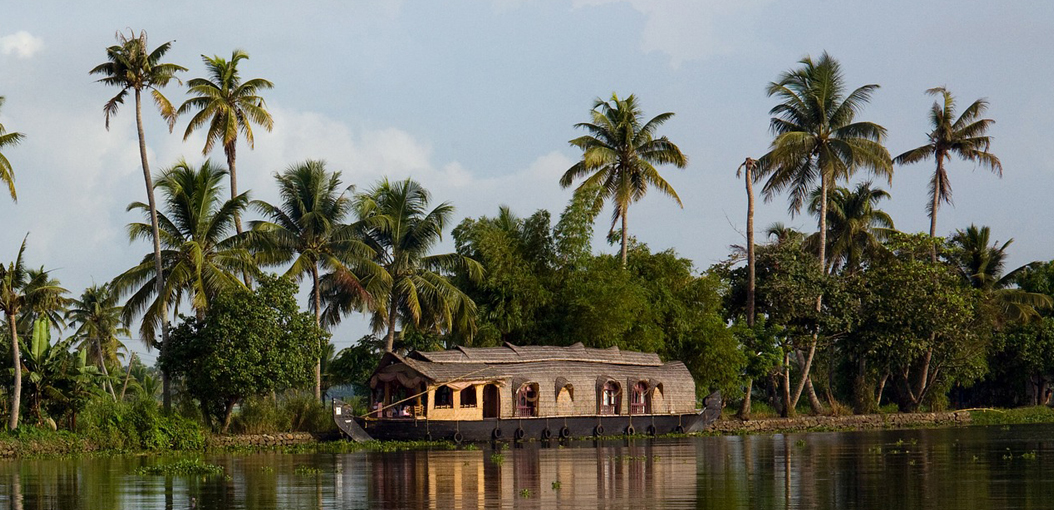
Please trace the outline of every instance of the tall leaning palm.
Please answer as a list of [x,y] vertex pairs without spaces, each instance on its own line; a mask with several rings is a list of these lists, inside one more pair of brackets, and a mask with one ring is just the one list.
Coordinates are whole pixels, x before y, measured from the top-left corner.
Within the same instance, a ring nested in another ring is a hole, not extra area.
[[18,329],[18,324],[23,314],[43,303],[54,302],[66,291],[60,287],[56,281],[51,279],[47,272],[27,270],[24,260],[26,242],[24,238],[15,261],[7,265],[0,264],[0,311],[4,314],[11,344],[14,373],[14,386],[12,390],[8,427],[11,431],[18,427],[22,385],[22,368]]
[[[147,195],[154,249],[155,281],[155,292],[160,295],[164,288],[161,254],[161,245],[153,183],[148,161],[142,115],[142,92],[149,91],[162,116],[168,123],[170,131],[174,127],[177,111],[159,90],[175,78],[177,72],[186,71],[185,67],[160,61],[171,47],[171,42],[164,43],[153,50],[149,50],[146,31],[141,31],[138,36],[132,31],[127,35],[120,33],[116,34],[117,44],[107,48],[107,61],[93,68],[89,73],[104,76],[97,81],[104,84],[120,88],[120,92],[103,105],[108,130],[111,116],[115,115],[127,96],[128,92],[132,91],[135,101],[136,122],[140,155]],[[163,374],[163,400],[165,410],[170,409],[171,401],[170,381],[167,374]],[[162,351],[167,337],[167,314],[162,310]]]
[[[474,282],[482,279],[483,267],[473,259],[456,253],[429,254],[439,241],[454,209],[448,202],[429,209],[430,193],[418,183],[409,179],[392,183],[385,179],[370,190],[355,197],[354,208],[364,241],[376,252],[384,281],[379,284],[380,291],[374,294],[372,322],[375,331],[386,330],[385,340],[386,352],[393,352],[397,326],[401,324],[432,331],[447,331],[457,328],[471,331],[474,326],[475,305],[467,295],[451,283],[446,274],[462,269]],[[332,317],[354,309],[362,309],[362,304],[335,284],[328,300],[327,314]]]
[[[352,207],[351,197],[346,195],[347,188],[342,186],[339,172],[329,172],[322,161],[310,160],[290,166],[283,172],[275,175],[282,203],[276,206],[262,201],[254,201],[251,205],[265,216],[266,220],[254,221],[250,231],[246,235],[261,264],[271,266],[292,262],[285,275],[299,281],[309,274],[312,284],[312,301],[317,327],[321,328],[322,301],[320,288],[321,272],[339,275],[345,289],[356,294],[364,302],[369,302],[371,297],[368,291],[362,286],[356,273],[359,268],[370,269],[374,251],[359,239],[353,226],[343,224]],[[315,369],[315,398],[321,398],[321,358],[317,358]]]
[[[0,182],[7,185],[11,199],[17,202],[17,195],[14,183],[14,175],[12,167],[8,159],[0,151]],[[8,132],[2,123],[0,126],[0,150],[16,145],[22,141],[25,137],[22,133],[16,132]],[[1,110],[5,101],[4,96],[0,96],[0,108]]]
[[[224,200],[222,185],[227,172],[206,160],[198,169],[182,161],[163,173],[156,185],[164,198],[165,211],[159,214],[164,283],[160,293],[150,283],[155,280],[154,266],[149,255],[139,264],[116,277],[113,282],[115,292],[122,294],[131,293],[123,309],[123,315],[126,322],[139,315],[143,316],[140,332],[144,339],[154,339],[156,327],[167,319],[163,315],[170,304],[178,303],[184,296],[188,297],[195,312],[200,316],[207,310],[210,301],[222,291],[245,287],[237,275],[257,273],[258,269],[243,239],[234,233],[234,217],[248,205],[248,193],[244,193],[231,200]],[[144,239],[150,236],[150,225],[132,222],[128,227],[131,240]],[[147,205],[133,202],[128,209],[147,213]]]
[[[933,103],[930,113],[931,129],[928,143],[899,155],[893,160],[900,165],[915,163],[933,157],[937,166],[929,185],[930,200],[927,206],[927,212],[930,218],[930,236],[936,238],[936,215],[942,201],[951,205],[952,190],[945,166],[945,162],[953,154],[965,160],[974,162],[1002,177],[1002,167],[999,158],[989,152],[991,138],[986,134],[995,120],[982,118],[989,104],[985,99],[978,99],[965,109],[959,117],[955,119],[955,100],[951,93],[943,87],[928,89],[927,94],[940,96],[943,101]],[[933,262],[937,260],[936,243],[930,252]]]
[[[878,124],[856,120],[856,116],[868,102],[879,85],[873,84],[861,86],[846,94],[846,86],[840,64],[825,52],[817,61],[808,56],[800,61],[800,67],[786,72],[768,86],[767,94],[781,101],[771,109],[770,129],[776,135],[769,152],[759,160],[759,177],[768,177],[762,191],[767,200],[784,191],[790,192],[790,211],[792,215],[799,212],[813,187],[819,184],[820,194],[819,233],[819,267],[822,272],[826,262],[828,192],[840,181],[849,179],[861,167],[876,175],[886,177],[891,183],[893,170],[890,156],[883,144],[886,130]],[[808,380],[816,344],[814,334],[802,371],[802,375],[791,402],[785,408],[792,411]],[[816,300],[817,312],[822,306],[822,294]]]
[[623,268],[627,262],[628,226],[628,207],[643,198],[650,185],[683,206],[675,190],[659,173],[654,165],[671,164],[683,169],[687,164],[687,158],[676,145],[664,136],[656,137],[655,130],[675,115],[671,112],[663,113],[645,122],[635,94],[621,100],[615,93],[608,102],[597,98],[591,113],[593,122],[576,124],[575,127],[585,129],[589,134],[568,142],[583,151],[582,159],[565,172],[559,181],[562,187],[569,187],[576,179],[585,178],[578,190],[598,186],[597,204],[610,199],[614,207],[611,230],[621,218],[621,257]]
[[128,329],[122,325],[122,307],[118,304],[119,296],[111,290],[110,285],[93,285],[84,290],[79,299],[72,300],[66,313],[66,319],[77,328],[72,336],[81,340],[81,347],[89,353],[89,359],[96,363],[104,377],[105,387],[115,401],[117,397],[107,367],[107,362],[117,362],[117,349],[124,348],[117,335],[129,335]]
[[[219,141],[225,154],[231,183],[230,190],[232,200],[238,195],[236,164],[236,152],[239,133],[243,135],[250,149],[254,148],[253,124],[264,127],[268,132],[272,130],[273,120],[262,97],[258,95],[259,91],[273,88],[273,83],[265,79],[255,78],[243,82],[238,70],[238,63],[249,58],[248,54],[241,50],[234,50],[229,61],[217,56],[210,57],[202,55],[208,74],[208,78],[195,78],[188,81],[189,93],[194,96],[183,103],[178,110],[179,114],[197,111],[189,123],[184,135],[184,141],[196,130],[208,124],[203,154],[208,155]],[[237,233],[242,234],[241,218],[236,218],[235,224]]]

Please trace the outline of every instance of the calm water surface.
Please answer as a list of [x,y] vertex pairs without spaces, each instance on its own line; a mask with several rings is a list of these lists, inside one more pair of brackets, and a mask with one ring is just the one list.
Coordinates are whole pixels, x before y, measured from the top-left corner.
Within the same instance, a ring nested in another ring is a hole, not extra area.
[[336,454],[252,454],[207,456],[206,461],[224,466],[229,477],[185,477],[139,476],[132,473],[140,465],[174,462],[178,457],[134,456],[0,461],[0,508],[31,509],[263,509],[400,508],[416,509],[479,508],[631,508],[635,509],[862,508],[1054,509],[1054,425],[1026,425],[1009,427],[973,427],[956,429],[830,433],[573,443],[565,446],[533,443],[504,450],[485,445],[478,450]]

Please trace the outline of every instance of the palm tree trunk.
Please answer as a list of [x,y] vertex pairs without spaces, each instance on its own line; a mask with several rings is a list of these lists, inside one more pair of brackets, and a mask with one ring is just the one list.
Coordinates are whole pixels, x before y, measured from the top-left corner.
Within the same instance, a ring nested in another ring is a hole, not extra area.
[[223,422],[222,423],[221,433],[226,434],[228,431],[231,423],[233,412],[233,408],[237,401],[236,399],[228,399],[225,406]]
[[[827,199],[828,195],[827,190],[828,184],[826,176],[821,172],[821,203],[819,233],[819,258],[821,273],[826,275],[825,267],[826,257],[827,222],[826,216],[828,208]],[[790,403],[791,407],[795,407],[808,380],[818,341],[818,330],[814,330],[810,343],[800,379]],[[813,407],[815,412],[823,408],[817,409],[819,402],[814,396],[814,392],[810,393],[810,403]],[[817,296],[816,303],[816,310],[819,314],[822,309],[822,293]]]
[[745,393],[738,415],[739,419],[746,421],[750,419],[751,409],[751,396],[753,379],[749,378],[747,380]]
[[397,304],[397,300],[393,292],[390,302],[387,320],[388,324],[388,331],[386,335],[386,352],[394,352],[394,341],[396,324]]
[[936,242],[936,217],[939,204],[939,188],[940,182],[938,182],[943,173],[943,154],[936,154],[937,162],[937,172],[934,177],[934,188],[931,206],[932,208],[930,216],[931,255],[931,262],[937,263]]
[[791,402],[790,393],[790,388],[791,384],[790,379],[790,364],[789,351],[784,353],[783,362],[784,366],[783,371],[781,388],[782,392],[783,408],[781,415],[784,417],[795,417],[795,409]]
[[[753,160],[748,157],[744,164],[745,176],[745,186],[748,197],[747,218],[747,260],[748,264],[747,313],[746,319],[748,326],[752,328],[755,323],[755,257],[754,234],[754,197],[752,189],[752,174]],[[752,378],[747,378],[746,391],[738,415],[741,420],[748,420],[751,414]]]
[[113,388],[112,382],[110,379],[103,355],[100,341],[98,337],[96,337],[94,343],[98,358],[98,361],[100,369],[103,374],[106,388],[115,402],[117,400],[115,392]]
[[[313,296],[315,316],[315,323],[317,331],[321,331],[321,301],[319,283],[319,279],[317,262],[314,262],[311,270],[313,282]],[[316,362],[314,370],[314,380],[315,384],[314,391],[314,395],[315,399],[321,401],[321,357],[322,353],[321,336],[318,336]]]
[[[164,279],[161,255],[160,239],[158,218],[151,173],[149,167],[147,156],[141,109],[141,90],[135,89],[136,107],[136,120],[141,160],[146,188],[150,215],[153,240],[155,271],[155,293],[160,305],[159,312],[162,322],[162,337],[159,354],[163,355],[167,346],[168,330],[167,303],[164,299]],[[170,376],[167,370],[162,370],[163,392],[163,407],[166,412],[171,411],[171,383]]]
[[[231,199],[232,201],[237,197],[238,193],[236,170],[236,147],[235,142],[224,146],[231,184]],[[234,216],[237,234],[242,234],[242,227],[239,214],[236,212]]]
[[755,257],[754,234],[754,198],[752,190],[752,170],[750,162],[745,165],[745,173],[746,189],[748,197],[747,224],[747,248],[748,270],[747,307],[747,322],[748,326],[753,327],[755,322]]
[[[231,185],[230,188],[232,201],[237,197],[238,193],[236,170],[236,139],[234,143],[224,145],[224,149],[228,166]],[[236,231],[239,236],[243,233],[242,226],[240,219],[240,215],[236,210],[234,217]],[[243,272],[243,280],[246,286],[251,288],[252,281],[248,272]]]
[[135,356],[133,352],[129,359],[128,364],[128,368],[125,376],[120,395],[119,400],[123,402],[131,375],[132,366]]
[[627,266],[628,230],[628,220],[627,216],[628,212],[628,205],[622,209],[621,219],[622,221],[621,250],[621,257],[622,267],[624,270]]
[[11,408],[8,427],[11,430],[15,430],[18,426],[21,401],[22,377],[19,347],[15,313],[6,313],[11,336],[14,371],[14,385],[11,402]]

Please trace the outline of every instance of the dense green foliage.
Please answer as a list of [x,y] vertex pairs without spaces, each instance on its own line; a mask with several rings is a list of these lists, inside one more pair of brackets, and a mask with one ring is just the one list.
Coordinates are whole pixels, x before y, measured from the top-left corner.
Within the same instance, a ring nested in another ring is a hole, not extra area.
[[205,417],[222,419],[222,430],[227,431],[234,405],[246,397],[299,386],[309,381],[310,367],[314,360],[321,330],[316,329],[312,315],[299,311],[294,297],[295,284],[286,279],[263,276],[254,291],[238,290],[218,295],[202,318],[187,318],[171,333],[169,346],[159,360],[161,367],[183,378],[188,392],[200,402]]
[[[323,399],[332,386],[352,386],[361,405],[369,378],[385,352],[515,344],[573,345],[643,351],[684,362],[695,378],[699,395],[720,389],[729,401],[753,394],[761,407],[790,417],[804,395],[812,412],[899,410],[1052,404],[1054,376],[1054,262],[1005,268],[1012,240],[996,243],[988,226],[971,225],[939,238],[935,214],[951,193],[946,164],[955,156],[1001,174],[1001,162],[991,153],[986,100],[974,101],[956,117],[954,97],[942,87],[927,91],[942,98],[930,110],[929,142],[890,160],[883,126],[857,119],[879,88],[874,83],[849,90],[839,62],[827,54],[805,58],[769,85],[772,144],[761,159],[746,158],[748,194],[759,181],[766,200],[787,191],[792,216],[804,208],[818,219],[816,233],[772,225],[769,241],[755,246],[750,204],[748,248],[733,247],[729,260],[702,269],[673,249],[655,252],[628,233],[628,209],[652,188],[681,202],[657,166],[686,166],[687,157],[657,130],[675,115],[668,111],[646,121],[635,95],[595,101],[584,135],[570,141],[582,156],[558,181],[563,187],[581,183],[560,216],[542,209],[524,218],[502,206],[494,217],[465,218],[452,230],[456,252],[434,254],[455,218],[453,203],[436,201],[419,181],[382,179],[360,193],[320,160],[305,160],[275,175],[280,204],[255,201],[237,190],[235,166],[238,137],[253,146],[252,126],[274,125],[259,93],[273,86],[264,79],[241,80],[237,66],[248,54],[204,58],[208,76],[187,81],[191,96],[177,111],[159,91],[186,68],[161,62],[172,43],[149,50],[145,33],[128,32],[106,51],[107,61],[89,71],[120,91],[104,105],[106,123],[133,94],[147,201],[130,205],[145,221],[128,225],[131,239],[151,241],[154,249],[134,267],[72,300],[49,271],[26,264],[24,241],[14,261],[0,266],[0,310],[3,314],[0,381],[11,390],[0,401],[13,437],[20,441],[50,434],[57,442],[120,450],[202,449],[207,429],[257,433],[327,430],[334,427]],[[192,115],[183,138],[205,128],[205,154],[221,143],[228,167],[179,161],[156,178],[149,169],[141,111],[142,93],[149,93],[171,129],[180,113]],[[851,182],[859,169],[891,182],[894,166],[932,159],[937,163],[929,191],[930,235],[901,233],[880,206],[891,194],[869,182]],[[336,354],[324,329],[360,312],[369,318],[372,332]],[[158,369],[143,365],[122,343],[136,319],[146,347],[160,347]],[[621,244],[618,256],[594,251],[595,220],[607,203],[613,207],[608,242]],[[303,313],[295,298],[298,283],[310,276],[310,313]],[[11,163],[0,153],[0,179],[15,199]],[[15,145],[25,136],[0,127],[0,150]],[[169,311],[188,305],[193,312],[173,330]],[[243,234],[239,218],[251,207],[262,216]],[[281,278],[261,274],[267,266],[285,271]],[[231,199],[227,201],[221,185],[229,174]],[[754,261],[752,271],[742,266],[745,251]],[[31,426],[18,433],[20,414]],[[153,399],[163,394],[164,413]]]
[[98,448],[131,451],[152,450],[199,450],[205,447],[205,433],[200,424],[176,414],[164,415],[153,398],[139,398],[131,401],[116,403],[102,399],[95,400],[83,412],[76,431]]
[[723,283],[716,277],[696,274],[692,263],[670,251],[655,253],[635,242],[630,245],[625,269],[617,257],[591,254],[588,249],[596,208],[587,192],[577,194],[554,229],[550,224],[549,213],[541,210],[525,220],[515,217],[508,209],[501,209],[497,217],[464,220],[453,232],[459,253],[479,261],[487,270],[482,281],[474,284],[465,274],[455,280],[478,305],[478,333],[462,342],[477,345],[499,345],[506,341],[518,344],[568,345],[578,342],[590,347],[607,347],[659,353],[663,358],[684,361],[698,380],[700,393],[719,389],[733,396],[740,392],[737,381],[745,359],[732,333],[726,327],[721,314]]

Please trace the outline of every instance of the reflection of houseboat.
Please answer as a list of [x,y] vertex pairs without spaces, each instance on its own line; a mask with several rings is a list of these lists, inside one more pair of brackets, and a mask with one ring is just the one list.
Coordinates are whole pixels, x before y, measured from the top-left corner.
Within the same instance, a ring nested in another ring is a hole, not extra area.
[[720,414],[720,394],[708,396],[705,410],[697,411],[694,380],[682,362],[662,362],[656,354],[583,347],[580,343],[567,347],[507,345],[493,348],[459,348],[435,352],[412,352],[406,356],[386,353],[369,381],[371,392],[369,416],[353,418],[350,406],[335,405],[334,418],[343,432],[358,439],[365,438],[357,424],[373,439],[451,439],[456,441],[597,436],[627,434],[658,434],[699,431],[709,426]]

